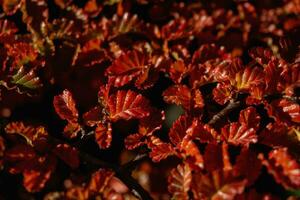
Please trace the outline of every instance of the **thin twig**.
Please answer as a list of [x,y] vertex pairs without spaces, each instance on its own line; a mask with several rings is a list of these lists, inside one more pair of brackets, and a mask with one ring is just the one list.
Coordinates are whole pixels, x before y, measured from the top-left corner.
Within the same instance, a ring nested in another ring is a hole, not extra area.
[[230,101],[230,103],[223,109],[218,113],[212,117],[212,119],[207,123],[212,126],[213,126],[219,122],[219,121],[233,110],[240,106],[241,104],[241,102],[239,101]]
[[137,165],[143,161],[148,158],[148,154],[144,153],[145,154],[138,154],[135,158],[121,166],[121,170],[125,172],[131,172]]

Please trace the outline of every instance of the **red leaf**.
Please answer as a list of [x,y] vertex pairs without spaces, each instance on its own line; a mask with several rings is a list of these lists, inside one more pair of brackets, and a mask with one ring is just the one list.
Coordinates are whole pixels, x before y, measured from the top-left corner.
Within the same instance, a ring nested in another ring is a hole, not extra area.
[[255,108],[253,107],[248,107],[248,108],[241,111],[239,117],[239,123],[241,123],[241,125],[245,125],[248,128],[254,128],[256,130],[258,129],[260,122],[260,117],[257,113]]
[[111,80],[114,86],[119,87],[126,84],[141,73],[141,70],[145,68],[148,64],[149,59],[146,53],[143,53],[139,51],[135,50],[133,50],[125,53],[118,57],[109,68],[108,67],[106,73],[114,79],[111,79]]
[[204,106],[204,100],[200,90],[194,90],[193,93],[193,100],[194,108],[203,108]]
[[40,140],[44,140],[47,138],[48,134],[44,127],[40,126],[39,127],[25,126],[23,122],[12,122],[8,124],[7,124],[5,128],[6,133],[11,134],[17,134],[23,137],[29,145],[33,146]]
[[30,159],[35,158],[36,154],[32,147],[31,147],[27,145],[19,144],[21,145],[16,145],[13,147],[7,150],[6,149],[5,156],[5,160],[10,161],[8,162],[13,162],[25,160],[32,160]]
[[226,126],[221,129],[222,136],[223,140],[227,141],[229,143],[234,145],[238,145],[249,146],[250,143],[256,143],[257,141],[257,137],[256,132],[254,128],[249,128],[236,122],[228,124]]
[[109,181],[113,178],[114,172],[110,171],[112,170],[103,169],[99,169],[98,171],[93,174],[88,185],[88,189],[93,192],[98,193],[102,193],[104,191],[105,187],[107,187],[109,183]]
[[204,156],[203,155],[205,169],[211,172],[215,170],[221,169],[226,170],[230,170],[232,167],[230,161],[230,159],[228,149],[228,145],[224,143],[223,142],[222,146],[218,144],[209,143],[206,147],[205,151]]
[[146,66],[141,72],[137,78],[135,84],[136,87],[140,89],[147,89],[153,86],[158,79],[159,77],[159,70],[155,68],[151,65],[147,66]]
[[233,176],[232,175],[230,171],[227,171],[217,170],[207,174],[198,173],[193,175],[192,186],[193,196],[195,200],[209,199],[214,200],[220,200],[224,199],[228,200],[232,200],[239,194],[243,193],[247,181],[245,180],[238,179]]
[[96,141],[101,149],[105,149],[109,147],[110,147],[112,139],[112,130],[111,125],[110,123],[106,124],[99,123],[101,124],[98,124],[95,130],[95,137]]
[[186,134],[186,131],[190,125],[191,125],[192,121],[187,115],[182,115],[175,121],[170,129],[169,134],[170,142],[171,140],[172,144],[176,146],[179,145]]
[[30,169],[25,169],[23,173],[24,178],[23,179],[23,184],[27,191],[32,192],[37,192],[44,188],[45,184],[49,180],[52,173],[55,169],[56,165],[56,159],[52,156],[48,156],[46,157],[41,157],[37,160],[35,161],[34,165],[35,166]]
[[33,148],[27,145],[19,144],[20,145],[16,145],[5,151],[4,158],[5,163],[8,165],[9,171],[11,173],[15,174],[23,172],[26,168],[29,168],[33,160],[36,160],[36,156],[37,156]]
[[55,96],[53,102],[56,113],[60,116],[60,118],[68,121],[71,123],[76,123],[78,118],[78,111],[77,111],[75,102],[70,91],[66,90],[64,90],[63,93],[57,96]]
[[213,89],[213,97],[216,102],[222,105],[223,105],[231,99],[232,95],[232,89],[230,84],[226,84],[218,83],[217,87]]
[[162,27],[161,32],[161,37],[165,40],[176,40],[181,38],[186,37],[191,33],[191,29],[190,31],[188,26],[187,28],[187,24],[186,20],[181,18],[182,19],[178,19],[170,21],[170,22]]
[[125,142],[125,146],[128,150],[132,150],[146,143],[142,140],[144,136],[138,133],[135,134],[132,134],[126,137]]
[[58,144],[53,150],[54,153],[62,160],[72,168],[74,169],[78,167],[80,163],[78,152],[76,148],[72,147],[67,144]]
[[94,126],[101,121],[102,111],[102,109],[98,106],[96,106],[90,110],[83,115],[83,119],[86,125],[91,126],[91,127]]
[[246,89],[250,89],[252,87],[256,87],[264,84],[264,76],[263,71],[256,67],[257,68],[252,68],[248,67],[244,70],[242,70],[237,73],[234,80],[232,79],[230,79],[232,85],[234,85],[238,90],[242,91]]
[[279,105],[277,106],[281,107],[283,112],[288,114],[293,122],[300,123],[300,105],[291,101],[284,99],[282,99],[279,103]]
[[276,182],[280,184],[287,189],[298,189],[300,186],[300,167],[299,163],[289,155],[287,148],[280,148],[274,150],[269,153],[269,157],[268,160],[264,158],[262,154],[258,157],[262,160],[263,166],[264,164],[267,168],[269,173],[272,174],[276,181]]
[[120,119],[124,119],[127,120],[134,118],[143,118],[149,115],[149,105],[148,100],[147,100],[140,94],[138,94],[132,91],[128,90],[129,91],[118,91],[116,95],[112,95],[109,97],[108,104],[110,116],[111,121],[116,121]]
[[282,123],[271,123],[266,126],[266,127],[259,135],[259,143],[270,146],[271,147],[282,147],[287,146],[285,147],[292,146],[291,141],[288,134],[288,127],[286,126]]
[[192,179],[191,169],[190,169],[188,165],[181,164],[171,171],[169,176],[168,179],[168,191],[172,194],[172,198],[175,199],[188,200],[189,198],[188,191],[189,191]]
[[79,186],[75,186],[67,190],[65,195],[66,199],[80,199],[85,200],[89,198],[89,191],[84,187]]
[[197,119],[195,119],[191,125],[186,131],[186,132],[191,138],[196,139],[203,143],[213,143],[217,142],[218,136],[217,132],[207,124],[203,124]]
[[12,15],[20,8],[22,3],[24,2],[20,0],[13,1],[11,0],[5,0],[1,2],[3,9],[4,12],[8,15]]
[[77,137],[78,133],[82,130],[82,127],[77,123],[68,123],[65,127],[63,133],[66,138],[72,139],[76,137]]
[[265,107],[267,110],[269,115],[278,123],[284,123],[287,125],[291,125],[295,123],[293,122],[299,123],[300,121],[300,105],[292,101],[286,99],[282,99],[280,100],[276,100],[274,101],[270,104],[265,103]]
[[[81,67],[92,67],[98,64],[100,64],[107,59],[104,51],[103,50],[95,49],[85,49],[86,46],[90,44],[88,42],[85,47],[84,45],[83,48],[78,52],[77,56],[73,59],[73,63],[71,64]],[[94,42],[93,40],[89,42]],[[100,47],[100,44],[99,45]]]
[[150,113],[149,116],[140,119],[139,128],[139,133],[143,135],[150,135],[155,131],[159,130],[162,126],[163,120],[165,120],[165,115],[164,111],[161,111],[155,108],[151,108],[149,109]]
[[290,67],[285,67],[283,71],[281,72],[279,80],[279,85],[278,83],[277,89],[280,91],[284,91],[284,93],[290,96],[295,95],[295,93],[294,89],[300,86],[300,66],[299,61],[296,65],[288,66]]
[[182,105],[184,108],[189,110],[191,105],[191,98],[192,98],[190,89],[187,86],[183,85],[174,85],[165,90],[162,95],[163,96],[165,101],[169,103],[174,103],[178,105]]
[[28,43],[22,42],[18,42],[20,43],[15,43],[12,45],[6,45],[8,55],[14,58],[14,61],[13,66],[16,67],[21,66],[28,63],[33,61],[37,59],[38,53],[33,47],[33,46]]
[[273,59],[274,60],[275,58],[273,54],[270,50],[262,48],[263,47],[254,47],[256,48],[252,48],[249,52],[249,55],[259,63],[260,65],[265,66]]
[[220,57],[225,58],[229,55],[225,53],[224,47],[218,47],[217,45],[213,44],[203,44],[205,45],[201,45],[201,46],[198,50],[194,52],[192,60],[192,63],[203,63],[209,60],[212,60],[217,59]]
[[261,167],[261,162],[257,157],[256,153],[246,148],[243,148],[240,154],[237,158],[236,160],[236,164],[234,167],[234,171],[237,177],[238,176],[240,175],[247,179],[247,185],[249,186],[253,184],[258,177],[260,173]]
[[108,28],[110,30],[104,30],[107,31],[108,31],[108,39],[110,40],[117,36],[121,36],[120,35],[132,32],[134,32],[140,29],[141,23],[137,15],[131,15],[131,14],[126,12],[121,17],[115,14],[112,19],[113,20],[108,21],[109,25],[108,27],[103,27],[106,29]]
[[149,155],[151,159],[155,162],[158,162],[162,160],[167,158],[167,157],[175,154],[175,152],[173,148],[170,144],[162,142],[158,137],[152,136],[148,139],[150,140],[147,142],[148,147],[152,150],[151,151]]
[[170,67],[169,71],[171,79],[177,84],[179,84],[184,76],[187,72],[188,70],[183,60],[176,60]]
[[272,61],[268,63],[268,64],[264,69],[265,74],[266,90],[268,93],[272,93],[276,92],[277,87],[278,83],[279,82],[281,78],[280,76],[280,72],[282,69],[278,67],[277,63],[274,61]]
[[191,167],[198,169],[203,169],[203,158],[200,151],[197,146],[189,136],[190,135],[186,135],[183,139],[180,145],[179,149],[181,153],[181,156],[189,163]]
[[236,73],[244,69],[244,66],[241,59],[237,57],[233,58],[229,58],[222,61],[218,61],[216,65],[212,71],[210,72],[213,76],[213,79],[218,82],[225,83],[229,80],[235,77]]
[[91,17],[95,17],[102,11],[103,7],[100,3],[99,5],[96,0],[90,0],[85,4],[84,9],[84,13],[85,13]]

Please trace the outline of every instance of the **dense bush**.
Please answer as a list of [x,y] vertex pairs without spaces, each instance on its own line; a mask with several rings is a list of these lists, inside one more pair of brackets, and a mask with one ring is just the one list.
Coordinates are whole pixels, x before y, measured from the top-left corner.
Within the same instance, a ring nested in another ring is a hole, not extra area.
[[0,112],[1,116],[0,155],[0,199],[173,199],[183,200],[190,199],[236,200],[253,199],[295,199],[300,196],[300,125],[300,107],[299,103],[300,83],[300,55],[298,51],[300,31],[300,0],[262,0],[252,1],[234,0],[191,1],[159,0],[92,0],[87,1],[71,0],[1,0],[0,29]]

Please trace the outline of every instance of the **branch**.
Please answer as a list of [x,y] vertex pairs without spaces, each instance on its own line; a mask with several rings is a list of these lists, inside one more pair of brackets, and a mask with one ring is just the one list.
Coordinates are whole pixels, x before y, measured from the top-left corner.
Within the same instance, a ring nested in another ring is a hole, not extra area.
[[98,166],[111,169],[115,172],[117,177],[129,188],[130,188],[134,195],[143,200],[151,200],[153,199],[150,195],[129,173],[124,172],[124,170],[120,167],[116,166],[112,164],[98,159],[86,153],[82,152],[80,152],[80,157],[84,160]]
[[145,154],[138,154],[135,158],[121,166],[121,170],[125,172],[131,172],[137,165],[143,161],[148,158],[148,154],[144,153]]
[[239,101],[230,101],[230,103],[218,113],[212,117],[212,119],[207,123],[212,126],[213,126],[219,122],[219,121],[233,110],[240,106],[241,104],[241,102]]
[[[153,200],[153,199],[147,191],[132,177],[130,172],[126,172],[125,170],[141,161],[143,159],[147,157],[143,153],[140,157],[138,156],[133,160],[123,165],[125,167],[115,165],[111,163],[101,160],[87,153],[80,150],[78,150],[80,158],[85,161],[100,167],[110,169],[114,171],[116,176],[117,177],[129,188],[131,189],[132,193],[140,199],[145,200]],[[56,143],[64,143],[66,142],[60,140],[60,139],[52,137],[49,138],[54,141]]]

